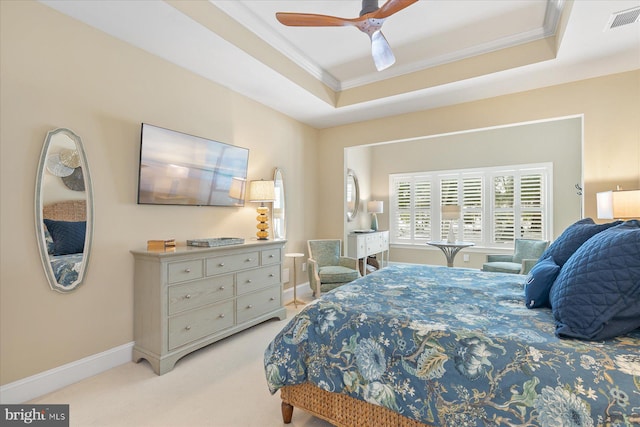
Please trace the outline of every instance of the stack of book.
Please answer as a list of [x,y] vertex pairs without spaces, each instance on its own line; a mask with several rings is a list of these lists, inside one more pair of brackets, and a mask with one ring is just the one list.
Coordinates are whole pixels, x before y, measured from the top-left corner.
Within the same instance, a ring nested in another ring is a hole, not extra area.
[[176,244],[175,239],[168,239],[164,240],[147,240],[147,251],[168,251],[175,250]]

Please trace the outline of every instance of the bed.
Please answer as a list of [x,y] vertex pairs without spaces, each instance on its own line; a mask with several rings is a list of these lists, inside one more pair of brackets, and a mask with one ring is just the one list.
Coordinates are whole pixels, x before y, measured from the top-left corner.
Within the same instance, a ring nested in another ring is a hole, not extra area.
[[[295,406],[339,426],[564,426],[640,426],[640,315],[634,313],[624,333],[602,340],[586,340],[558,336],[559,314],[549,307],[530,309],[524,303],[525,276],[505,273],[490,273],[469,269],[397,264],[361,278],[326,294],[304,308],[271,342],[265,352],[265,373],[270,393],[281,392],[283,420],[289,423]],[[634,244],[629,271],[632,290],[625,289],[630,304],[640,309],[640,265],[632,264],[640,259],[640,235],[636,232],[630,241]],[[572,270],[578,262],[570,258],[560,270]],[[594,253],[593,247],[586,247],[585,253]],[[555,281],[569,275],[560,272]],[[597,260],[590,259],[588,265],[598,265]]]
[[49,260],[55,277],[58,284],[65,287],[73,284],[77,280],[83,264],[84,256],[84,244],[86,232],[86,200],[66,200],[45,205],[43,209],[43,227]]

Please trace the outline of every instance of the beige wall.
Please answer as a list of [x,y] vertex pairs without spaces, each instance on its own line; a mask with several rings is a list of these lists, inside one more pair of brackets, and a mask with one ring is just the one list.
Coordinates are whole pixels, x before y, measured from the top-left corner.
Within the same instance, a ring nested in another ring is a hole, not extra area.
[[[324,201],[318,208],[318,233],[323,237],[342,235],[343,212],[336,207],[342,206],[341,193],[334,191],[342,185],[342,162],[335,160],[344,158],[345,148],[390,141],[416,138],[563,117],[583,115],[583,170],[585,217],[596,217],[595,193],[611,189],[620,184],[625,189],[640,188],[640,89],[640,69],[629,72],[457,105],[321,130],[320,135],[318,157],[323,180],[318,196]],[[558,213],[557,227],[567,223],[573,214],[579,216],[572,207],[572,213]],[[481,159],[486,159],[489,154],[481,154]]]
[[[316,178],[314,156],[317,131],[211,82],[119,41],[36,2],[0,2],[0,7],[1,78],[0,97],[1,202],[0,377],[2,385],[133,341],[133,259],[128,250],[144,247],[147,239],[174,238],[183,242],[189,238],[222,236],[255,237],[255,206],[248,202],[245,208],[162,206],[136,205],[137,175],[141,121],[250,148],[249,179],[270,178],[276,165],[284,170],[289,219],[287,251],[304,252],[306,239],[315,233],[314,198]],[[85,283],[72,294],[60,294],[49,289],[38,255],[34,224],[34,187],[39,155],[48,130],[67,126],[83,138],[94,187],[95,205],[94,243]]]

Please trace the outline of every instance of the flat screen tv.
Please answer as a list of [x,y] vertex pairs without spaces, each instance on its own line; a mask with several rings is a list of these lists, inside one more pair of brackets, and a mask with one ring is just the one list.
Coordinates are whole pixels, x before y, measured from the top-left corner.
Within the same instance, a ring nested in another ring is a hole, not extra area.
[[147,124],[142,122],[138,188],[138,204],[209,206],[244,206],[244,190],[246,182],[249,150],[239,147]]

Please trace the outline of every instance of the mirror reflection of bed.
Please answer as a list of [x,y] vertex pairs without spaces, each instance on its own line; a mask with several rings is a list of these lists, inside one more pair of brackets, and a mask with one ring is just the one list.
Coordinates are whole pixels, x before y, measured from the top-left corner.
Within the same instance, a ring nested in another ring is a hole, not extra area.
[[83,268],[84,252],[84,246],[86,235],[86,200],[68,200],[47,204],[43,208],[43,226],[51,268],[58,284],[64,287],[72,286],[78,279]]

